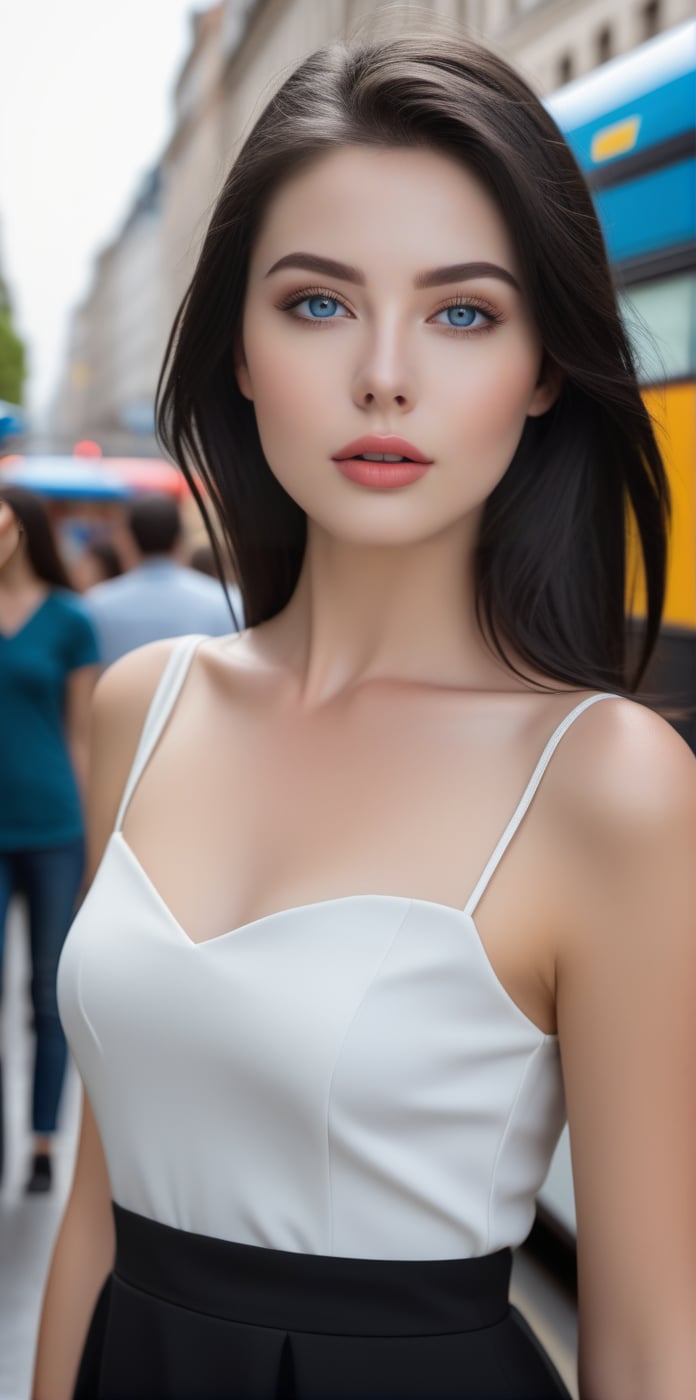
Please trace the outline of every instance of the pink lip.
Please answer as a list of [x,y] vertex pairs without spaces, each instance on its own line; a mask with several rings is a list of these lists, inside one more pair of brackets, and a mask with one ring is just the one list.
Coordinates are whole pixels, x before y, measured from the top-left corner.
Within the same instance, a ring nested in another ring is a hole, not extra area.
[[[413,462],[425,465],[431,465],[433,460],[428,458],[408,441],[396,436],[384,436],[368,435],[352,441],[333,455],[332,460],[338,461],[355,458],[365,453],[377,453],[402,456],[408,458]],[[381,464],[388,468],[395,468],[400,464]]]
[[376,462],[353,458],[336,459],[337,470],[346,477],[362,486],[379,489],[403,487],[417,480],[428,472],[430,464],[405,461],[394,463]]

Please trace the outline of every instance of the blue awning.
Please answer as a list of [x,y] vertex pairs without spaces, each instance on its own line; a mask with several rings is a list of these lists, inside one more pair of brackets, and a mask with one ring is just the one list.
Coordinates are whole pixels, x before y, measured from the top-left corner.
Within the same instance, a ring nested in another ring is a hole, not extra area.
[[126,500],[132,493],[128,485],[98,462],[70,457],[53,456],[37,457],[11,457],[5,465],[0,460],[0,490],[3,482],[26,487],[43,496],[59,499],[108,500]]

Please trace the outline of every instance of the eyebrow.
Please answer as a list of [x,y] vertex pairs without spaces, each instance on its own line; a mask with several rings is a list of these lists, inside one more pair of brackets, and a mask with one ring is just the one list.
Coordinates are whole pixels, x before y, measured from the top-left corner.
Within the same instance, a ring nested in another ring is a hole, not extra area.
[[[520,292],[520,285],[510,272],[496,264],[485,261],[476,261],[437,267],[417,274],[412,281],[415,289],[430,288],[475,277],[494,277],[506,282]],[[279,270],[291,267],[322,274],[362,286],[366,284],[365,274],[355,267],[335,260],[303,252],[293,252],[279,259],[266,273],[266,277]]]

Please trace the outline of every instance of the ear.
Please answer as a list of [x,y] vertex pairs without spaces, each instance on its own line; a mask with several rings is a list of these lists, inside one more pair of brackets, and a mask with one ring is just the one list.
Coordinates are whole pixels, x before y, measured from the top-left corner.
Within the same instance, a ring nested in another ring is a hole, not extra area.
[[544,350],[539,375],[535,389],[527,411],[529,416],[541,416],[550,409],[557,399],[563,386],[564,378],[563,372],[556,362]]
[[253,401],[253,394],[250,377],[240,337],[235,343],[233,354],[234,371],[237,384],[241,394],[249,400]]

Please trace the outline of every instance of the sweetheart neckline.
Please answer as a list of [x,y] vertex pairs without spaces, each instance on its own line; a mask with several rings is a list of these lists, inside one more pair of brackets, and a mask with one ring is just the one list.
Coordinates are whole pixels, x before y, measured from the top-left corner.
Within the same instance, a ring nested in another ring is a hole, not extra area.
[[113,831],[110,840],[118,836],[120,844],[125,850],[173,924],[191,946],[197,948],[221,942],[282,916],[359,900],[369,899],[427,906],[465,917],[473,924],[473,918],[462,909],[433,901],[421,900],[407,895],[360,893],[338,896],[287,907],[259,917],[207,939],[196,940],[191,937],[177,918],[121,831]]
[[194,950],[226,942],[255,928],[286,916],[300,914],[309,911],[357,901],[373,900],[433,909],[465,920],[472,928],[477,946],[497,987],[514,1013],[532,1030],[545,1041],[557,1042],[559,1034],[545,1032],[528,1016],[511,996],[493,968],[473,916],[464,909],[454,906],[404,895],[382,894],[353,894],[338,896],[289,907],[267,914],[207,939],[197,941],[191,938],[175,915],[119,828],[110,834],[104,857],[116,837],[120,849],[125,851],[129,860],[183,942]]

